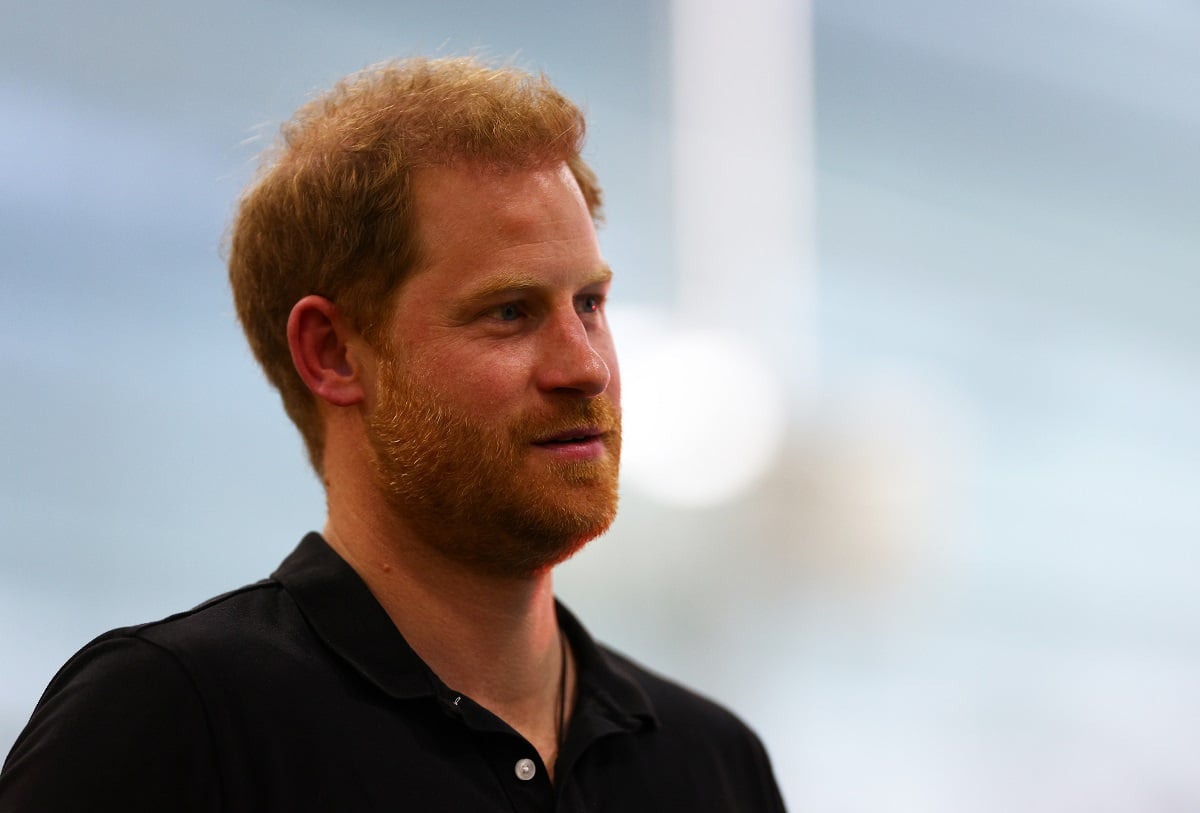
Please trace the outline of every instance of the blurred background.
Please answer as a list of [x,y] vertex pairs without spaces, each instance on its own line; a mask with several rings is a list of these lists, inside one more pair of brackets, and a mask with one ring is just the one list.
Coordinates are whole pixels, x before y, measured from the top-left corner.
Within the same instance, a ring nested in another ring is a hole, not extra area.
[[337,77],[392,55],[485,53],[545,72],[590,114],[589,159],[608,191],[603,247],[618,276],[611,312],[625,377],[627,442],[622,514],[612,530],[560,570],[558,592],[602,640],[736,708],[765,739],[790,808],[815,811],[1179,811],[1200,809],[1200,516],[1200,320],[1200,163],[1200,5],[1182,0],[1001,0],[987,4],[929,0],[803,0],[550,2],[214,1],[195,3],[0,0],[0,617],[0,750],[7,751],[55,670],[84,642],[109,628],[160,617],[267,574],[323,516],[323,498],[297,437],[246,349],[231,306],[219,246],[238,194],[282,119]]

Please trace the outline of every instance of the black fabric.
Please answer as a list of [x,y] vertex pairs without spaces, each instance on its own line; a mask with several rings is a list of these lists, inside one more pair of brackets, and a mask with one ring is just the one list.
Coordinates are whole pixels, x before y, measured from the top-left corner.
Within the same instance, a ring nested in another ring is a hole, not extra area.
[[[783,811],[765,751],[754,734],[730,713],[596,644],[568,611],[559,606],[559,617],[577,659],[579,694],[552,785],[535,749],[499,718],[442,683],[410,648],[353,570],[316,534],[309,534],[270,578],[156,623],[112,631],[87,644],[53,679],[0,772],[0,811],[453,811],[656,811]],[[531,758],[537,771],[529,781],[517,777],[516,764]]]

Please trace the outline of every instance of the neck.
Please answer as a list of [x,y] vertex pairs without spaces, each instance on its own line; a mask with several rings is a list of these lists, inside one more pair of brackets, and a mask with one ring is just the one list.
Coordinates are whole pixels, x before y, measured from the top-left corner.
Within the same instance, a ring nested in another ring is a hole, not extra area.
[[[325,530],[326,540],[359,575],[413,649],[448,687],[467,696],[504,720],[536,747],[551,774],[559,743],[560,704],[569,714],[574,680],[568,657],[564,664],[550,570],[519,578],[488,575],[449,559],[389,512],[335,500],[331,489],[329,518]],[[568,678],[565,697],[560,684],[565,671]]]

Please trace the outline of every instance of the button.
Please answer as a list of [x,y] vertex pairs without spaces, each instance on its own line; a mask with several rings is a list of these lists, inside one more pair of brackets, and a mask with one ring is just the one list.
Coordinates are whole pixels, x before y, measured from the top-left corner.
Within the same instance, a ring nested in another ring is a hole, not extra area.
[[515,773],[518,778],[523,781],[527,781],[533,778],[536,773],[536,766],[532,759],[525,758],[519,760],[515,765]]

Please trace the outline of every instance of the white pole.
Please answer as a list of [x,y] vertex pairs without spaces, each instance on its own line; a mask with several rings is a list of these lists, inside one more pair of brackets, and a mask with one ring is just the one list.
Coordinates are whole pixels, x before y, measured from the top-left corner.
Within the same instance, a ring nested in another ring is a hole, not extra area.
[[792,398],[810,395],[816,382],[815,251],[812,106],[811,0],[674,0],[672,7],[674,122],[673,150],[676,277],[680,314],[687,325],[731,331],[758,346]]

